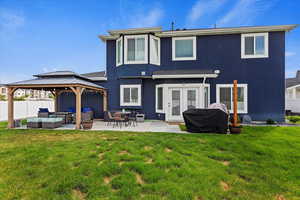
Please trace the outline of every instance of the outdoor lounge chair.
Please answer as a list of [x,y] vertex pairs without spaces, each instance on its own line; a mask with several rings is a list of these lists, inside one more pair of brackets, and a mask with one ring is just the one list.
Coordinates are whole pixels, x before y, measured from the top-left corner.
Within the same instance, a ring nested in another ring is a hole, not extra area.
[[48,118],[49,116],[50,115],[54,113],[50,112],[49,112],[48,108],[39,108],[38,117],[41,118]]

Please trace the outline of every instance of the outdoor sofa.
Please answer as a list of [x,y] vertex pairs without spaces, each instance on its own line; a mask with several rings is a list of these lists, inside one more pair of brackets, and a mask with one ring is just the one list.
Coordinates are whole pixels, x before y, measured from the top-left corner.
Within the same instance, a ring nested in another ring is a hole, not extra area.
[[41,128],[50,129],[57,128],[61,127],[64,123],[64,119],[62,118],[44,118],[34,117],[36,118],[31,118],[27,119],[27,128]]

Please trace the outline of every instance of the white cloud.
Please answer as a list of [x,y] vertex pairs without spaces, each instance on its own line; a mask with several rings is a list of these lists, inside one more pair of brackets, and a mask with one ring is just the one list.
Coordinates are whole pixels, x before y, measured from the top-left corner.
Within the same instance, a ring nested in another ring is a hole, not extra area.
[[10,10],[8,9],[0,8],[0,39],[7,39],[9,38],[16,33],[18,29],[25,25],[25,18],[21,12]]
[[261,14],[262,14],[267,10],[271,8],[272,6],[277,0],[238,0],[238,1],[229,12],[222,17],[217,23],[220,26],[236,26],[247,25],[251,25],[253,24],[255,19]]
[[128,26],[132,28],[143,27],[151,27],[159,25],[159,23],[163,16],[163,10],[159,8],[155,8],[146,13],[138,13],[129,17],[130,18]]
[[285,52],[285,56],[288,57],[290,57],[296,55],[296,52],[292,52],[289,51]]
[[193,6],[187,18],[187,23],[189,24],[193,24],[202,17],[206,15],[212,14],[219,10],[226,2],[228,0],[198,0]]

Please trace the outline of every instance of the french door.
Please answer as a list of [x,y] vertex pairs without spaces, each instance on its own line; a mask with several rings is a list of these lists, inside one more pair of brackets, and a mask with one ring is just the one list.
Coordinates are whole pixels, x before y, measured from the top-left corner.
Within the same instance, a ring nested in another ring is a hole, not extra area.
[[169,92],[168,95],[169,97],[167,119],[169,121],[182,121],[183,119],[182,113],[186,110],[200,107],[200,100],[199,96],[200,92],[200,88],[183,88],[177,87],[179,88],[169,88]]

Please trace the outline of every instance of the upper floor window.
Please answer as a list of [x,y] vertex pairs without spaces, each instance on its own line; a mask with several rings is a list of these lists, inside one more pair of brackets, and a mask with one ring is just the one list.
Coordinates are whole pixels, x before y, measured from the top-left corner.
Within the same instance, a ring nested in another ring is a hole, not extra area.
[[177,38],[172,38],[172,60],[196,60],[196,37],[175,37]]
[[121,37],[117,40],[116,41],[116,66],[118,66],[122,64],[123,62],[123,44],[122,37]]
[[252,34],[242,34],[241,37],[241,58],[264,58],[268,57],[268,33],[254,33]]
[[160,38],[156,37],[152,35],[150,35],[150,63],[153,64],[160,65]]
[[147,35],[135,35],[133,36],[126,36],[124,37],[125,41],[124,40],[125,46],[124,44],[125,50],[124,48],[125,60],[125,64],[147,64],[148,62],[148,39]]

